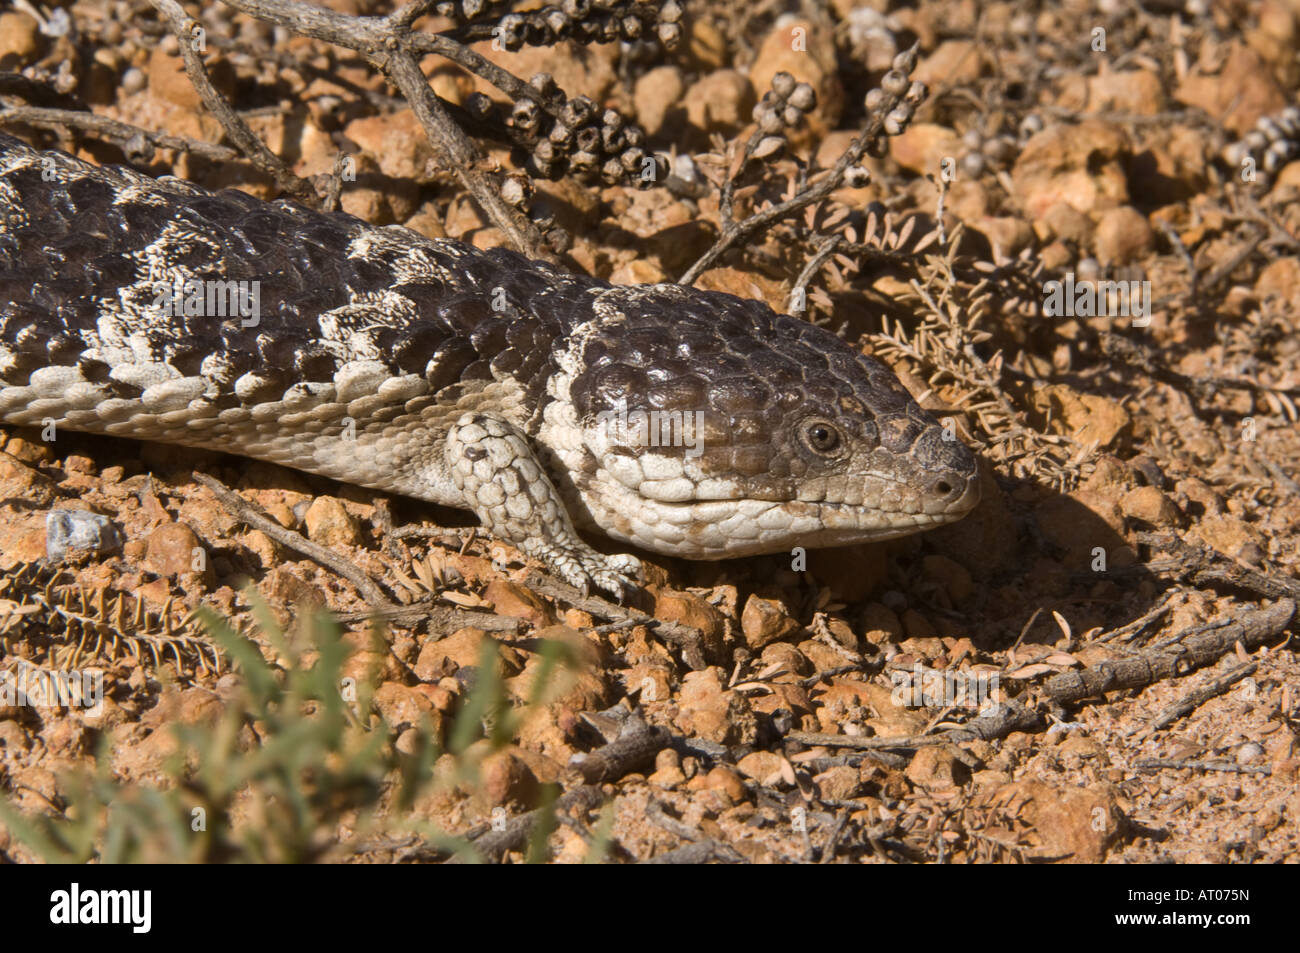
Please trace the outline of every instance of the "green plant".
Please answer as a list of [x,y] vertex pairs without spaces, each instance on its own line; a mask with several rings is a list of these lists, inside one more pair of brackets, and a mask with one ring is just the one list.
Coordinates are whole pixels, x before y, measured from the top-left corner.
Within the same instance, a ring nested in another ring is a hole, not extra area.
[[[256,631],[276,661],[268,662],[261,647],[210,611],[201,613],[202,624],[242,676],[238,692],[213,722],[171,725],[177,745],[163,767],[169,782],[160,787],[119,781],[112,776],[109,737],[100,740],[95,769],[80,771],[65,779],[66,801],[61,815],[27,814],[0,798],[0,819],[17,839],[47,862],[305,862],[346,859],[372,838],[397,835],[423,843],[424,851],[476,858],[469,843],[406,817],[415,800],[439,784],[476,785],[481,754],[505,746],[515,734],[523,710],[512,709],[495,661],[495,644],[486,639],[477,678],[447,733],[455,770],[434,775],[433,764],[444,751],[428,718],[420,727],[415,751],[398,752],[388,726],[370,711],[372,678],[359,679],[355,689],[342,673],[350,650],[336,622],[325,612],[307,613],[293,639],[286,636],[264,603],[255,600]],[[543,703],[556,665],[572,663],[572,653],[560,642],[543,642],[541,666],[527,705]],[[528,858],[545,859],[545,837],[555,825],[542,817]],[[603,851],[603,837],[592,848]]]

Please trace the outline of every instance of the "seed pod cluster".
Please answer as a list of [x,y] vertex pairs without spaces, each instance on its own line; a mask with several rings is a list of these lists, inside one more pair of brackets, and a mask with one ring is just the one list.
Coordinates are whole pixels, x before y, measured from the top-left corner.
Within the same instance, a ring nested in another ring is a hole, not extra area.
[[812,86],[805,82],[797,82],[790,73],[781,71],[772,78],[772,86],[754,108],[752,115],[760,130],[766,135],[777,136],[800,123],[806,114],[816,106],[816,95]]
[[467,23],[487,15],[499,15],[509,9],[512,0],[443,0],[435,5],[434,10],[439,15],[453,20],[459,23]]
[[435,8],[439,13],[474,28],[467,32],[465,38],[476,39],[491,35],[508,51],[515,51],[525,46],[547,46],[564,39],[572,39],[584,44],[619,41],[631,43],[655,39],[665,48],[672,49],[682,37],[681,19],[684,12],[678,0],[649,3],[632,0],[567,0],[526,11],[505,11],[509,4],[494,0],[446,0]]
[[883,136],[876,137],[868,146],[868,153],[876,157],[882,157],[887,150],[886,138],[901,135],[913,119],[917,108],[924,102],[928,95],[928,88],[923,82],[910,80],[910,75],[917,63],[917,45],[894,56],[891,69],[885,73],[878,87],[871,89],[865,97],[864,105],[870,119],[881,118]]
[[1030,113],[1022,119],[1014,134],[1009,132],[987,134],[974,126],[962,135],[962,150],[959,161],[962,174],[969,178],[977,178],[989,169],[1004,169],[1010,166],[1028,139],[1045,127],[1042,119],[1035,113]]
[[[569,172],[588,179],[599,178],[609,185],[624,182],[652,184],[663,177],[659,161],[644,149],[645,133],[615,110],[602,109],[588,97],[580,96],[567,100],[550,74],[536,74],[529,83],[539,93],[546,105],[531,99],[521,99],[512,106],[509,127],[517,144],[530,151],[529,170],[544,178],[555,179]],[[651,175],[645,176],[647,158],[654,162]]]
[[1240,140],[1229,145],[1224,151],[1224,159],[1231,166],[1241,168],[1244,161],[1248,156],[1255,159],[1257,180],[1267,184],[1271,177],[1292,160],[1300,157],[1300,107],[1290,106],[1273,116],[1260,118],[1254,128]]

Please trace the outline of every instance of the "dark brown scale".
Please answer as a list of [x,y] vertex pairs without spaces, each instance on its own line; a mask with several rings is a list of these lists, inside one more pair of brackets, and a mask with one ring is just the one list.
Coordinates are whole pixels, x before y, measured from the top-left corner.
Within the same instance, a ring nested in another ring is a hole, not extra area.
[[598,369],[589,371],[590,378],[588,384],[598,405],[603,408],[612,408],[621,401],[633,402],[638,394],[648,391],[644,373],[640,368],[623,365],[607,365]]
[[438,346],[445,337],[445,330],[438,328],[419,328],[413,332],[404,334],[396,329],[385,328],[380,331],[380,344],[381,352],[386,353],[398,369],[404,373],[424,373]]
[[692,376],[681,376],[671,380],[651,385],[646,391],[646,400],[651,407],[660,409],[703,410],[706,398],[706,387],[699,378]]
[[255,377],[256,384],[245,398],[247,403],[254,404],[279,400],[293,382],[287,370],[264,367],[258,367]]
[[9,367],[0,374],[0,379],[6,383],[17,386],[25,385],[28,381],[32,372],[45,365],[43,356],[38,353],[19,353],[14,355]]
[[507,349],[496,354],[490,361],[490,366],[494,378],[501,379],[507,376],[515,376],[524,363],[524,356],[520,351],[513,349]]
[[332,380],[337,368],[337,359],[317,342],[300,347],[293,355],[292,365],[296,378],[303,382],[324,382]]
[[439,347],[431,359],[426,375],[432,391],[436,392],[460,381],[466,370],[478,357],[471,344],[466,339],[452,339]]
[[507,325],[504,319],[499,318],[495,320],[486,320],[480,323],[470,334],[470,339],[476,351],[481,355],[496,355],[503,351],[507,345]]
[[12,349],[21,354],[43,354],[48,336],[36,323],[16,328],[10,339]]
[[46,343],[47,359],[51,365],[60,366],[67,366],[77,363],[77,357],[85,350],[81,339],[67,334],[57,334],[49,338]]
[[138,398],[144,389],[139,386],[114,379],[110,379],[104,382],[110,397],[117,399],[133,399]]
[[283,242],[284,237],[279,219],[270,210],[259,209],[237,220],[239,224],[233,228],[235,233],[244,239],[253,249],[255,254],[264,255],[274,254],[276,250]]
[[79,179],[68,183],[66,190],[68,196],[73,205],[79,209],[94,209],[100,193],[100,188],[93,180]]
[[169,363],[184,376],[193,376],[198,374],[207,352],[200,348],[191,344],[182,343],[174,347],[169,357]]
[[495,379],[492,369],[490,360],[481,359],[468,364],[461,373],[460,382],[491,381]]
[[353,273],[348,283],[349,289],[356,294],[361,294],[381,291],[392,286],[392,273],[385,264],[358,259],[353,262]]
[[94,383],[101,383],[109,379],[111,369],[107,363],[94,359],[83,359],[78,362],[79,373],[88,381]]
[[73,232],[58,237],[47,244],[47,254],[57,263],[81,261],[92,257],[102,246],[102,238],[88,233]]
[[280,337],[264,333],[258,335],[256,339],[256,347],[262,366],[272,368],[287,368],[292,367],[295,349],[293,342]]
[[456,333],[470,333],[484,321],[495,320],[497,316],[492,312],[487,301],[480,295],[471,295],[462,293],[457,295],[438,308],[438,315],[442,322]]
[[140,248],[161,232],[168,222],[174,219],[175,211],[164,206],[150,205],[137,202],[128,202],[106,208],[105,213],[113,226],[117,238],[122,241],[125,249],[134,250]]
[[130,259],[118,253],[108,255],[99,255],[90,259],[84,267],[86,276],[92,287],[119,287],[133,280],[137,265]]

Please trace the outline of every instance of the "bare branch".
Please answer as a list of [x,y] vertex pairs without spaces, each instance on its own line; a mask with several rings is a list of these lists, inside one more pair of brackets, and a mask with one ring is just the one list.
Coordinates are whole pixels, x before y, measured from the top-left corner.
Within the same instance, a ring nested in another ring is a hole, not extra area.
[[191,33],[193,23],[176,0],[150,0],[154,7],[167,20],[178,40],[187,75],[209,111],[216,117],[232,140],[258,169],[272,176],[280,188],[302,201],[315,206],[320,201],[313,186],[307,181],[298,176],[258,138],[213,85],[201,57],[193,45]]

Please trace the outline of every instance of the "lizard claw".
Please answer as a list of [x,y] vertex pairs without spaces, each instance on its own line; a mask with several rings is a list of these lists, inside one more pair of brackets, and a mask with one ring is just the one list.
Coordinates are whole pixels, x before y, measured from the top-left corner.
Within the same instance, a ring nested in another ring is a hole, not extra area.
[[640,560],[628,554],[606,556],[579,542],[572,546],[527,547],[532,555],[540,559],[565,582],[582,592],[584,597],[588,597],[593,588],[609,594],[621,603],[633,595],[639,588]]

